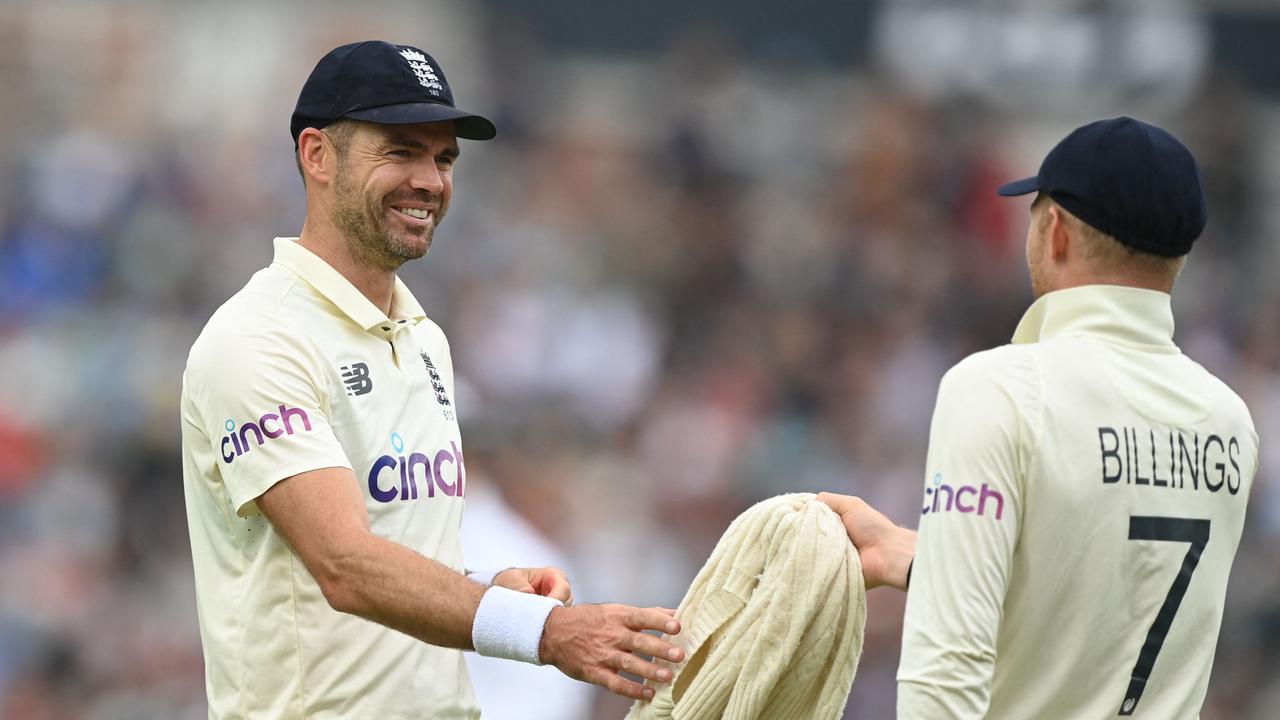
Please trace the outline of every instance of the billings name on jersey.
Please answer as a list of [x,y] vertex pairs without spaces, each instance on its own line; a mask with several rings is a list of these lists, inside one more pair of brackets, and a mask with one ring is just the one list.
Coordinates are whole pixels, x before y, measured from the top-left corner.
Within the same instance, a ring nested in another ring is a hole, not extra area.
[[1123,427],[1098,427],[1102,480],[1103,484],[1128,484],[1196,490],[1203,489],[1215,493],[1224,489],[1232,495],[1237,494],[1241,488],[1240,445],[1238,438],[1172,429],[1161,431]]

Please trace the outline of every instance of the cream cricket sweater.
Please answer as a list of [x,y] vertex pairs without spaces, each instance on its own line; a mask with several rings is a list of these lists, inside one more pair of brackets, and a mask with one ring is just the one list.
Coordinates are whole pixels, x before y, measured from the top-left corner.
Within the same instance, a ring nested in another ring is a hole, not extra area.
[[626,720],[837,720],[842,714],[861,653],[865,620],[865,591],[859,559],[838,516],[811,494],[782,495],[756,504],[734,520],[693,582],[677,611],[684,630],[673,640],[686,651],[687,662],[674,668],[674,682],[659,686],[652,701],[635,703]]

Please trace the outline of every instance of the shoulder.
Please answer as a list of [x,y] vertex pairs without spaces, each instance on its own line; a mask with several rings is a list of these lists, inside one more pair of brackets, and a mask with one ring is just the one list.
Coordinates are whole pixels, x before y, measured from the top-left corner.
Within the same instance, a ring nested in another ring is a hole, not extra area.
[[942,389],[961,394],[1003,394],[1019,397],[1036,394],[1039,382],[1039,371],[1034,346],[1009,344],[969,355],[951,368],[944,374],[941,384]]
[[234,376],[250,370],[258,372],[280,360],[292,359],[297,364],[311,358],[310,343],[298,316],[297,279],[273,268],[267,268],[255,274],[245,286],[215,311],[192,345],[187,362],[187,376],[198,378],[203,375]]
[[1219,411],[1223,411],[1234,417],[1256,435],[1256,431],[1249,408],[1243,398],[1226,382],[1194,360],[1184,355],[1187,359],[1204,377],[1207,385],[1216,399],[1215,405]]
[[1037,358],[1031,345],[1006,345],[968,356],[950,369],[943,377],[939,388],[935,413],[935,427],[947,428],[948,433],[977,442],[987,439],[994,434],[1013,440],[1034,438],[1038,433],[1043,409],[1042,386]]
[[449,344],[448,339],[443,329],[434,321],[430,317],[425,317],[416,325],[415,330],[421,342],[431,347],[448,348]]
[[447,336],[439,325],[429,318],[425,318],[414,327],[415,335],[422,349],[435,365],[452,378],[453,366],[450,346]]
[[930,429],[930,455],[937,463],[958,462],[975,463],[994,472],[1023,472],[1035,451],[1042,433],[1044,408],[1037,358],[1029,345],[1007,345],[970,355],[951,368],[942,378]]

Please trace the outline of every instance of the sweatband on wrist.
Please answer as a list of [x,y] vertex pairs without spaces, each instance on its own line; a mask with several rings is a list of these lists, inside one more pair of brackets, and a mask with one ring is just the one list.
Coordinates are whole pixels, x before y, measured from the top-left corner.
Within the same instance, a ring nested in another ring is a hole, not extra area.
[[509,568],[493,570],[468,570],[464,575],[469,579],[480,584],[488,586],[492,585],[497,575]]
[[472,640],[475,650],[479,655],[506,659],[540,665],[539,647],[547,617],[554,608],[563,606],[560,601],[549,597],[520,592],[499,586],[491,586],[484,594],[477,609],[472,630]]

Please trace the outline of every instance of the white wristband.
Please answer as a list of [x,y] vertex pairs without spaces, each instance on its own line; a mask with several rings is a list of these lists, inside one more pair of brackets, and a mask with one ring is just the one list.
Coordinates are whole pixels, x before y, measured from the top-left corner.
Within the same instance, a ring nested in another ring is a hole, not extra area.
[[476,652],[483,656],[502,658],[540,665],[539,648],[546,620],[552,609],[563,606],[561,602],[552,598],[520,592],[499,586],[492,586],[485,593],[477,609],[472,630],[472,641]]

